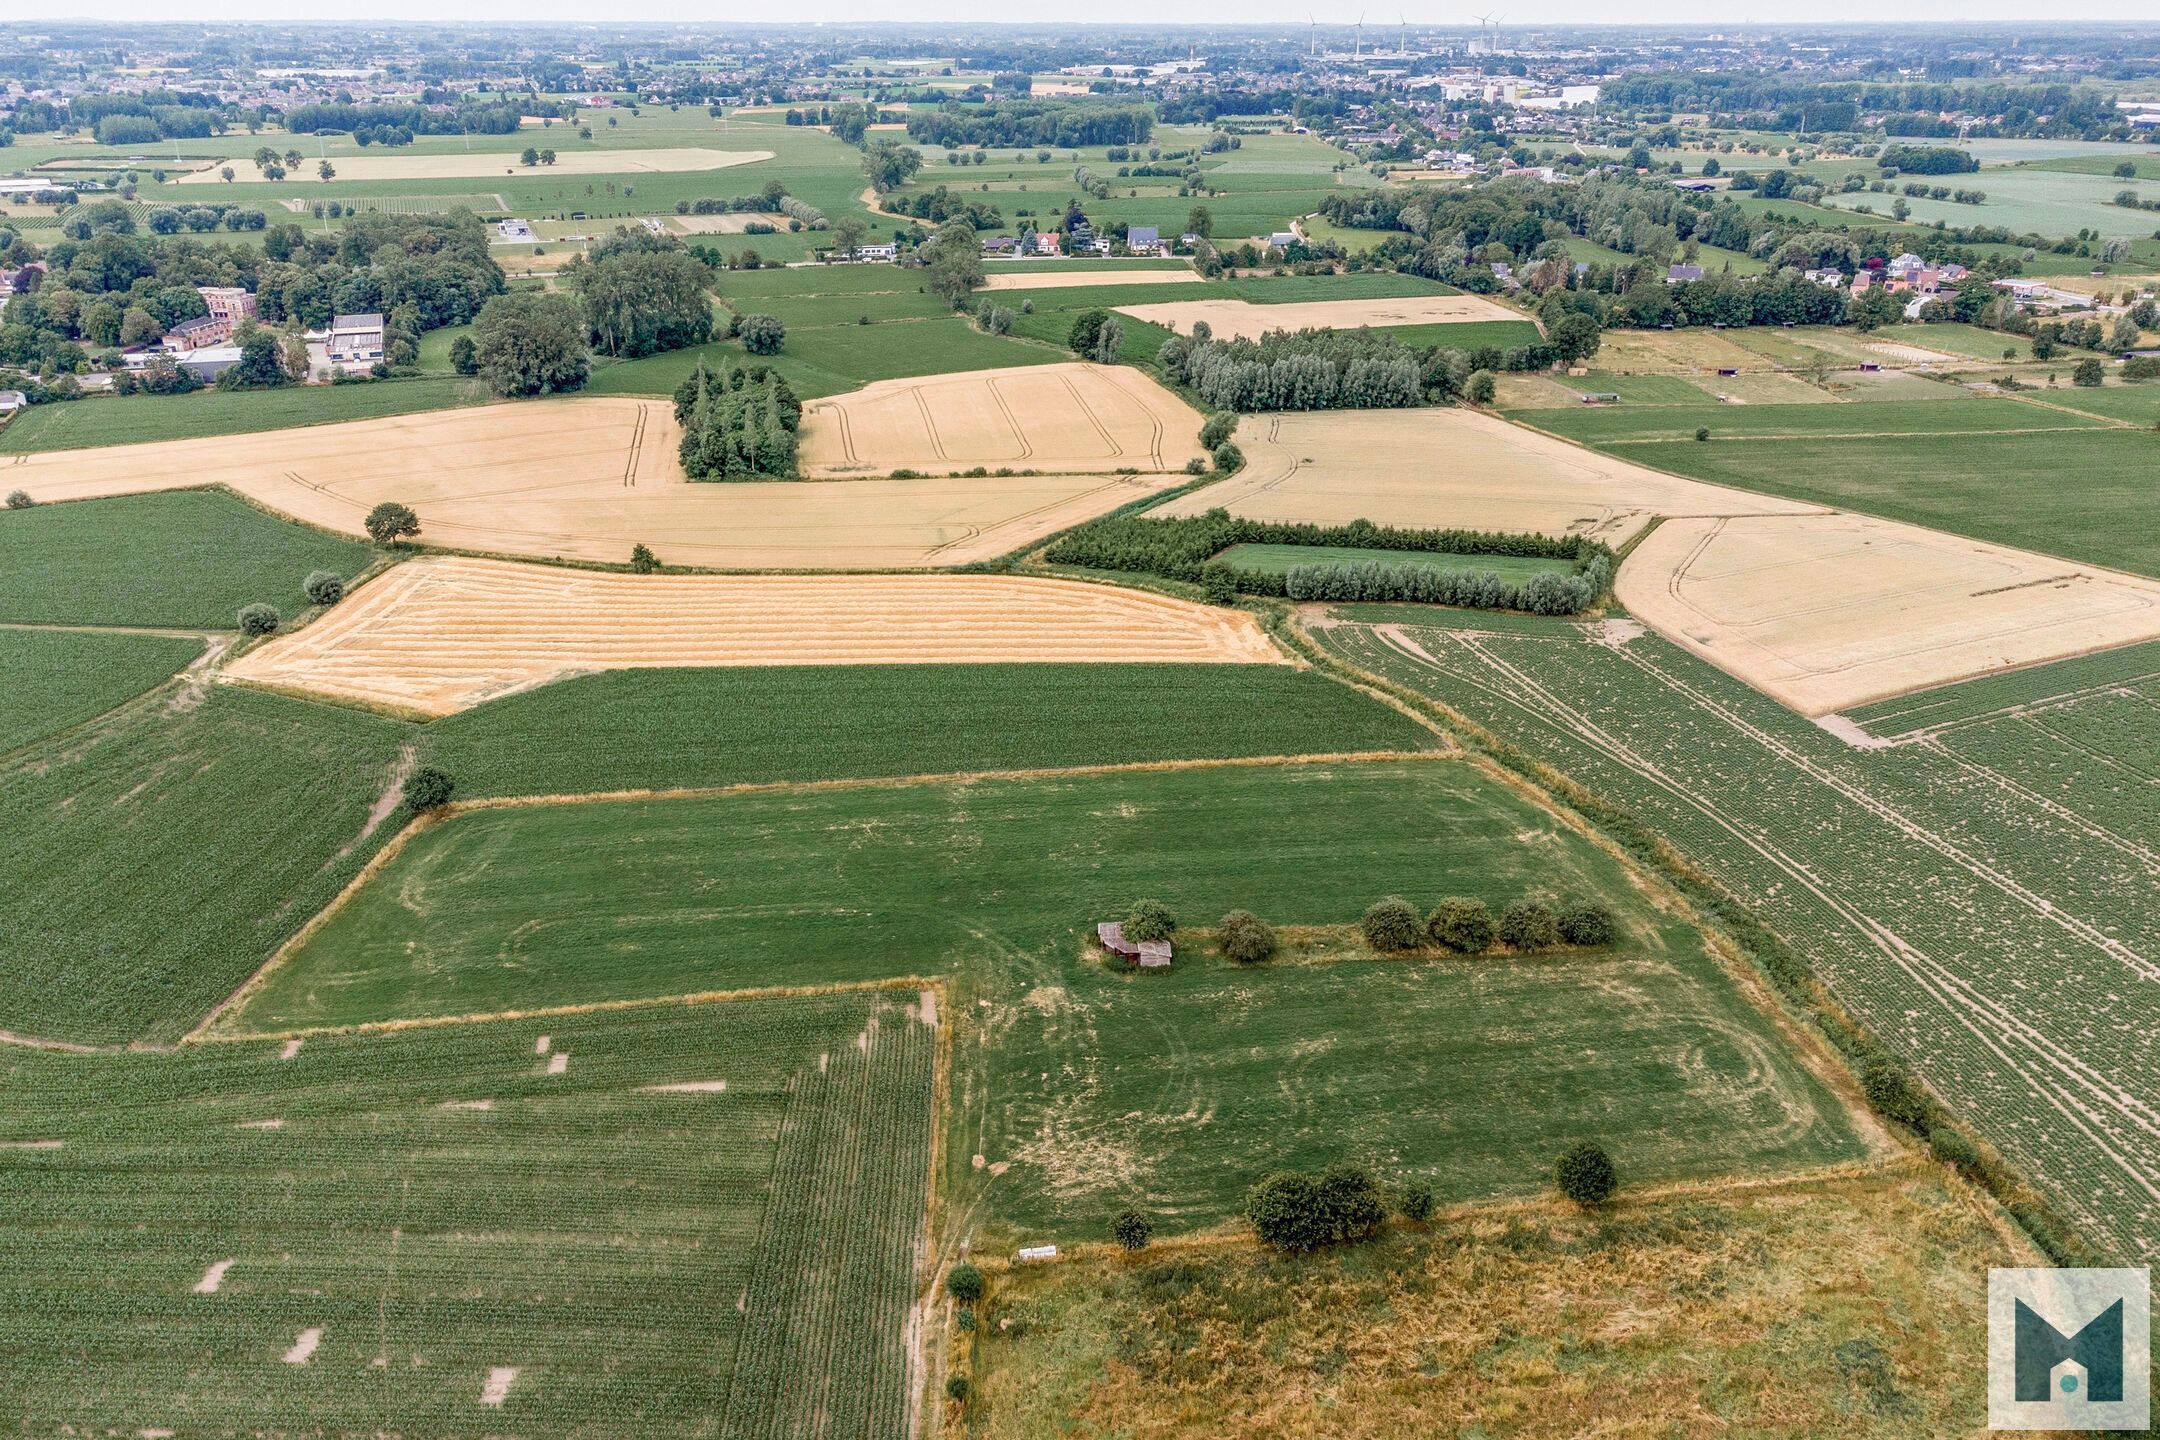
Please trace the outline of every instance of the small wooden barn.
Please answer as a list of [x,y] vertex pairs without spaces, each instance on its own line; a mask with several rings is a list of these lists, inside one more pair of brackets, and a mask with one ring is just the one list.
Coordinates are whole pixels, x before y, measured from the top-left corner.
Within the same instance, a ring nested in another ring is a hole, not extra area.
[[1167,968],[1172,964],[1173,948],[1170,940],[1132,941],[1126,936],[1121,922],[1100,922],[1095,929],[1098,943],[1105,952],[1121,959],[1129,966],[1144,968]]

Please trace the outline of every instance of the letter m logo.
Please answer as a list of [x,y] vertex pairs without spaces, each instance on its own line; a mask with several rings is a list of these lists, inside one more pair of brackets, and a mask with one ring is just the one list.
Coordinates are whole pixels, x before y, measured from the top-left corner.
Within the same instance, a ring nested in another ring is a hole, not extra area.
[[2077,1363],[2085,1372],[2086,1398],[2095,1403],[2118,1401],[2124,1399],[2124,1302],[2119,1299],[2073,1334],[2066,1336],[2019,1299],[2015,1304],[2015,1398],[2020,1401],[2047,1401],[2054,1398],[2050,1380],[2055,1369],[2066,1360]]

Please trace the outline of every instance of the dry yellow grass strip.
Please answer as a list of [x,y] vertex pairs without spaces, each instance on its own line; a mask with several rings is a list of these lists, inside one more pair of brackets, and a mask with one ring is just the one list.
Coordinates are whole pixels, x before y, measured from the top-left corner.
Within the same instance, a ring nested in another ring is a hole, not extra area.
[[[648,543],[669,565],[750,569],[944,567],[993,558],[1179,482],[1181,475],[1042,474],[1029,476],[724,484],[687,482],[677,460],[680,434],[669,402],[623,398],[575,398],[488,406],[244,435],[26,455],[7,466],[7,484],[45,502],[222,483],[284,514],[356,536],[373,505],[391,499],[416,508],[428,544],[489,553],[622,563],[635,543]],[[1197,445],[1198,417],[1134,372],[1118,371],[1143,406],[1171,406],[1177,423],[1163,426],[1162,464],[1123,461],[1155,472],[1176,469]],[[972,469],[974,461],[918,468]]]
[[1054,289],[1087,287],[1192,283],[1200,278],[1188,267],[1168,268],[1120,269],[1080,260],[1072,270],[999,273],[993,268],[980,288],[989,291]]
[[[698,147],[677,148],[572,150],[558,152],[555,165],[524,167],[514,152],[449,152],[437,154],[379,154],[335,157],[332,161],[338,181],[372,181],[568,175],[601,175],[711,171],[772,159],[773,151],[729,151]],[[263,176],[248,159],[233,159],[178,177],[177,184],[224,185],[221,169],[228,166],[234,170],[234,183],[263,183]],[[312,175],[312,162],[302,169]]]
[[1284,663],[1251,615],[1127,589],[1031,577],[906,575],[815,576],[643,576],[558,570],[490,560],[442,557],[413,561],[370,585],[310,627],[255,649],[226,670],[233,677],[440,715],[568,675],[618,668],[1026,661]]
[[1152,378],[1130,367],[1071,363],[881,381],[847,394],[809,402],[802,417],[800,462],[805,476],[881,475],[902,468],[937,474],[982,467],[1064,472],[1133,470],[1154,473],[1177,470],[1201,454],[1197,436],[1203,418]]
[[1120,306],[1120,312],[1188,335],[1195,321],[1206,321],[1217,338],[1259,338],[1267,332],[1311,328],[1347,329],[1490,321],[1523,321],[1525,314],[1473,295],[1436,296],[1259,304],[1239,299],[1207,299]]

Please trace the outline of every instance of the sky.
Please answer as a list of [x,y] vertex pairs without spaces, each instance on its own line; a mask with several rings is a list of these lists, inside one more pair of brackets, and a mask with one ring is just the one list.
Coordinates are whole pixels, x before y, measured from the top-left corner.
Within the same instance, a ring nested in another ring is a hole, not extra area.
[[[67,7],[70,17],[115,20],[365,20],[533,22],[670,21],[721,27],[732,21],[944,21],[991,23],[1016,15],[1009,0],[791,0],[784,6],[735,0],[616,0],[599,7],[586,0],[360,0],[331,14],[284,0],[79,0]],[[1725,25],[1748,22],[2019,21],[2035,25],[2081,19],[2160,22],[2160,5],[2153,0],[2069,0],[2042,8],[2027,0],[1907,0],[1890,10],[1878,0],[1813,0],[1801,10],[1773,13],[1725,0],[1547,0],[1532,5],[1484,4],[1408,7],[1382,0],[1366,14],[1368,32],[1393,23],[1404,13],[1413,25],[1468,26],[1479,10],[1498,10],[1511,24],[1634,23]],[[1109,23],[1223,23],[1220,5],[1190,0],[1093,0],[1083,8],[1027,12],[1032,21],[1085,20]],[[1359,11],[1302,0],[1244,0],[1235,17],[1243,23],[1304,23],[1311,12],[1326,22],[1347,26]]]

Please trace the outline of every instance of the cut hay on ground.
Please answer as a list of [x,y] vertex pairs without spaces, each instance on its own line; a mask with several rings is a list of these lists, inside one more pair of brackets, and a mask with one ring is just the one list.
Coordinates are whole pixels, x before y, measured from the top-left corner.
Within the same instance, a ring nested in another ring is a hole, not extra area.
[[980,288],[989,291],[1053,289],[1135,285],[1192,283],[1200,277],[1186,267],[1127,269],[1081,261],[1072,270],[1016,273],[990,273]]
[[[669,403],[656,400],[581,398],[478,407],[284,431],[29,455],[6,467],[6,484],[44,502],[221,483],[297,519],[355,535],[373,505],[391,499],[416,508],[427,544],[492,553],[624,563],[635,543],[649,544],[667,564],[698,567],[784,569],[951,566],[998,556],[1178,482],[1181,477],[1048,474],[1027,477],[722,484],[686,482],[676,456],[680,437]],[[1196,442],[1198,419],[1183,428]]]
[[1162,508],[1163,515],[1196,515],[1219,505],[1236,515],[1269,520],[1342,524],[1362,517],[1383,524],[1589,535],[1616,544],[1659,515],[1723,515],[1799,512],[1821,508],[1682,479],[1593,452],[1475,411],[1453,408],[1312,412],[1247,418],[1236,433],[1248,463],[1233,479],[1183,496]]
[[317,622],[252,651],[224,672],[233,677],[442,715],[563,676],[618,668],[875,663],[1138,661],[1279,663],[1281,658],[1249,615],[1132,590],[1048,579],[990,576],[638,576],[567,571],[498,561],[443,557],[412,561],[369,584]]
[[806,405],[802,422],[800,464],[810,476],[885,475],[899,468],[941,474],[981,467],[1077,472],[1129,470],[1153,473],[1182,469],[1188,460],[1202,456],[1197,437],[1203,418],[1157,382],[1132,367],[1070,363],[884,381]]
[[[434,154],[340,156],[332,160],[336,180],[356,182],[477,178],[542,178],[565,175],[604,175],[711,171],[772,159],[771,150],[729,151],[703,148],[563,150],[552,166],[523,166],[514,152],[458,152]],[[177,178],[179,184],[224,185],[220,170],[228,165],[234,172],[234,183],[264,183],[264,177],[249,160],[233,159]]]
[[1237,299],[1177,301],[1116,307],[1123,313],[1188,335],[1195,321],[1207,321],[1216,338],[1257,338],[1270,331],[1316,328],[1348,329],[1468,322],[1527,321],[1527,315],[1473,295],[1435,295],[1401,298],[1259,304]]
[[750,225],[761,223],[777,231],[785,229],[786,217],[772,213],[743,211],[715,214],[676,215],[664,217],[664,222],[679,233],[704,235],[711,234],[745,234]]
[[2160,636],[2160,584],[1872,517],[1832,514],[1670,520],[1652,533],[1624,564],[1615,591],[1630,612],[1676,642],[1798,711],[1815,715],[1972,676]]

